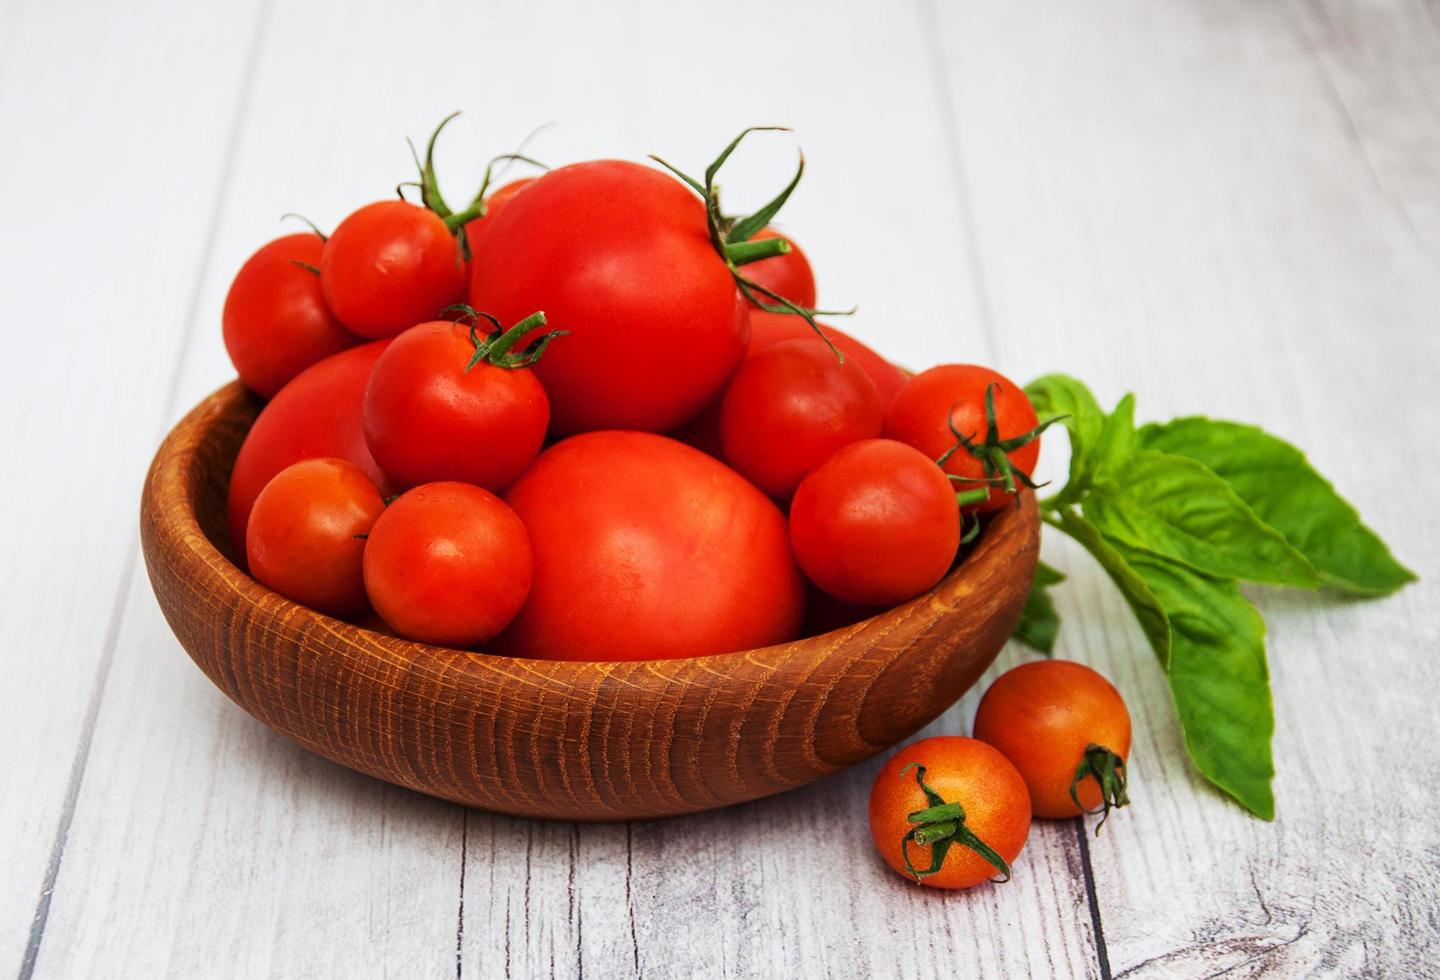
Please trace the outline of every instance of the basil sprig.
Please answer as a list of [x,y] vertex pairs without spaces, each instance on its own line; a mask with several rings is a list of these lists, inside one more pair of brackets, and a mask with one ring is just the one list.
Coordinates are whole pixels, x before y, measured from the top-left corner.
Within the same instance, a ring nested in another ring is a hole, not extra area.
[[[1274,727],[1262,617],[1237,586],[1243,581],[1311,588],[1329,587],[1354,596],[1385,596],[1415,579],[1296,448],[1256,427],[1195,416],[1136,428],[1133,396],[1127,395],[1111,413],[1104,413],[1084,383],[1062,375],[1049,375],[1025,388],[1041,418],[1062,415],[1072,447],[1067,485],[1040,504],[1045,522],[1072,537],[1090,552],[1126,599],[1166,672],[1189,754],[1202,774],[1256,815],[1274,819],[1272,739]],[[1041,566],[1014,637],[1048,654],[1052,651],[1060,623],[1048,590],[1064,579],[1058,571]]]

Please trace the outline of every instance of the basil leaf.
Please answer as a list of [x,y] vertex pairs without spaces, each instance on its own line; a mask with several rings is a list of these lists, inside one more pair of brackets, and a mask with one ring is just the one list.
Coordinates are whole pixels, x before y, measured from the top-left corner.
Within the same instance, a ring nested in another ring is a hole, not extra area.
[[1050,587],[1064,580],[1064,574],[1040,561],[1025,606],[1013,634],[1013,638],[1047,655],[1052,655],[1060,623],[1058,615],[1048,591]]
[[1138,450],[1117,467],[1102,485],[1097,485],[1082,504],[1084,513],[1107,537],[1131,547],[1174,559],[1200,572],[1217,577],[1317,588],[1322,580],[1303,555],[1290,544],[1281,533],[1265,524],[1221,478],[1197,461],[1152,450]]
[[1116,549],[1164,607],[1170,625],[1171,653],[1167,672],[1188,752],[1203,775],[1256,815],[1271,821],[1274,817],[1272,740],[1274,720],[1265,650],[1265,627],[1262,617],[1234,583],[1200,574],[1180,563],[1120,545]]
[[1134,613],[1152,648],[1163,665],[1168,667],[1171,647],[1170,627],[1165,609],[1148,585],[1131,567],[1120,552],[1106,540],[1095,526],[1073,511],[1062,510],[1057,514],[1058,526],[1088,550],[1106,572]]
[[1061,423],[1069,432],[1071,453],[1067,486],[1060,496],[1077,494],[1088,475],[1090,457],[1105,425],[1106,417],[1088,388],[1080,381],[1064,375],[1054,374],[1039,378],[1025,387],[1025,391],[1041,420],[1064,415]]
[[1120,400],[1113,412],[1107,417],[1097,439],[1091,463],[1097,471],[1097,479],[1122,467],[1136,449],[1137,437],[1134,422],[1134,394],[1128,394]]
[[1163,425],[1146,425],[1141,431],[1141,442],[1146,447],[1196,460],[1212,470],[1268,524],[1278,530],[1314,565],[1327,585],[1357,595],[1385,595],[1416,579],[1415,574],[1398,562],[1381,539],[1360,521],[1358,514],[1308,462],[1300,449],[1251,425],[1188,416]]

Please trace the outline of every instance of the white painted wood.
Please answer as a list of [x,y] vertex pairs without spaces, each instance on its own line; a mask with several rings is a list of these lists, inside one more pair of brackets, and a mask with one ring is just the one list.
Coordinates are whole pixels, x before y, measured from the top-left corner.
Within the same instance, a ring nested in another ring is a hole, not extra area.
[[1252,819],[1199,783],[1185,762],[1167,693],[1123,604],[1074,548],[1060,549],[1060,563],[1080,573],[1059,604],[1067,620],[1060,653],[1097,663],[1129,694],[1137,720],[1135,805],[1094,845],[1097,885],[1110,964],[1118,974],[1191,976],[1212,973],[1420,975],[1440,951],[1431,913],[1437,889],[1437,832],[1429,789],[1440,770],[1431,732],[1440,678],[1434,659],[1438,534],[1412,508],[1440,490],[1423,416],[1434,407],[1440,288],[1424,232],[1440,196],[1418,149],[1435,136],[1433,69],[1440,52],[1419,5],[1347,6],[1341,22],[1310,5],[1109,3],[1101,5],[1032,4],[942,6],[943,39],[1001,362],[1027,376],[1059,367],[1091,380],[1105,397],[1135,389],[1145,419],[1192,411],[1256,420],[1297,441],[1428,580],[1385,602],[1356,604],[1262,589],[1254,593],[1269,621],[1276,706],[1279,819],[1272,826]]
[[20,969],[57,832],[65,823],[72,764],[114,641],[119,604],[135,567],[137,498],[149,456],[172,415],[171,388],[207,240],[255,11],[249,2],[212,10],[181,2],[132,5],[15,1],[0,9],[0,179],[7,192],[0,229],[0,327],[6,343],[0,362],[0,445],[8,517],[0,568],[0,708],[6,739],[0,788],[0,971]]
[[[11,0],[0,22],[0,177],[25,188],[0,227],[0,321],[21,346],[0,364],[0,449],[55,478],[9,488],[24,510],[0,559],[1,716],[14,731],[0,776],[0,963],[21,963],[99,664],[110,663],[34,975],[122,975],[1061,976],[1117,974],[1416,973],[1434,959],[1437,832],[1424,798],[1440,771],[1433,747],[1437,589],[1427,581],[1384,603],[1348,604],[1257,591],[1272,630],[1280,820],[1256,822],[1200,784],[1186,764],[1162,678],[1125,609],[1076,547],[1049,540],[1046,554],[1074,575],[1060,595],[1063,653],[1105,668],[1128,695],[1138,724],[1131,808],[1092,845],[1104,946],[1096,942],[1074,824],[1039,824],[1010,884],[947,897],[917,890],[877,864],[863,820],[874,762],[806,790],[711,815],[628,826],[547,825],[464,811],[353,775],[285,743],[231,706],[187,662],[160,617],[141,572],[127,583],[138,482],[160,428],[230,374],[219,339],[219,309],[233,269],[295,209],[327,226],[409,174],[403,134],[422,138],[445,111],[466,109],[440,146],[441,180],[460,198],[479,163],[553,118],[531,150],[549,161],[655,152],[696,170],[742,125],[787,121],[799,136],[758,140],[726,174],[736,207],[759,201],[789,174],[797,141],[811,163],[785,221],[817,265],[823,303],[862,305],[852,328],[905,364],[986,360],[1019,379],[1062,368],[1089,380],[1106,400],[1136,389],[1145,418],[1198,410],[1258,421],[1300,443],[1421,573],[1440,567],[1440,534],[1414,516],[1440,487],[1422,415],[1440,358],[1437,52],[1434,7],[1412,4],[1099,3],[731,4],[722,11],[641,2],[607,5],[323,3],[107,8]],[[96,401],[45,411],[53,382],[30,367],[43,354]],[[103,260],[76,275],[69,199],[87,207],[86,242]],[[967,732],[974,693],[931,731]],[[153,158],[169,163],[169,182],[149,178]]]

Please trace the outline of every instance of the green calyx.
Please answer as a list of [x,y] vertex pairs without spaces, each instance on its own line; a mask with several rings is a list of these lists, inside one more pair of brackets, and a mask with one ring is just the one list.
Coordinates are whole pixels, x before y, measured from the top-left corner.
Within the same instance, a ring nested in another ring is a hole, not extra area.
[[814,319],[818,315],[850,315],[855,310],[831,311],[802,307],[744,275],[740,270],[746,264],[784,254],[792,250],[789,242],[782,238],[752,240],[778,213],[797,186],[804,171],[805,161],[802,151],[795,175],[786,187],[770,201],[751,215],[734,219],[723,214],[715,178],[727,160],[747,135],[753,132],[771,131],[790,132],[787,127],[757,126],[744,129],[705,170],[703,182],[692,177],[658,156],[650,157],[699,194],[706,204],[707,224],[712,245],[726,263],[739,289],[746,299],[767,311],[801,316],[830,348],[840,362],[844,363],[844,356]]
[[[942,467],[958,452],[963,450],[982,462],[985,476],[978,478],[964,477],[947,474],[952,481],[982,484],[973,491],[956,495],[961,506],[988,500],[990,487],[998,487],[1014,495],[1021,485],[1034,490],[1043,485],[1034,483],[1029,474],[1013,465],[1008,454],[1038,438],[1048,427],[1068,417],[1060,415],[1046,420],[1027,432],[1008,439],[1000,439],[994,396],[997,385],[993,381],[986,386],[985,399],[986,428],[982,439],[977,442],[974,434],[964,434],[955,427],[952,410],[947,416],[947,424],[957,443],[935,461]],[[983,493],[977,498],[973,497],[977,493]]]
[[[908,814],[907,821],[913,825],[901,840],[904,867],[918,882],[940,871],[950,848],[956,844],[969,848],[995,867],[1002,877],[993,880],[998,882],[1010,881],[1011,872],[1007,862],[967,826],[965,813],[960,803],[946,801],[924,782],[925,766],[919,763],[910,763],[899,774],[902,779],[914,769],[916,782],[930,805],[925,809]],[[925,869],[915,869],[908,852],[910,842],[931,848],[931,866]]]
[[[476,310],[463,303],[447,308],[444,312],[459,312],[456,323],[469,322],[469,340],[475,350],[462,371],[467,373],[478,364],[485,363],[507,370],[527,368],[539,361],[552,341],[569,333],[564,330],[551,330],[541,334],[535,341],[519,351],[514,349],[526,336],[547,323],[545,314],[539,310],[507,329],[494,315]],[[494,328],[482,336],[478,326],[483,319]]]
[[452,209],[446,202],[440,191],[434,163],[434,150],[438,137],[447,124],[459,115],[458,110],[445,117],[429,137],[423,162],[419,156],[412,141],[407,140],[416,166],[419,172],[419,180],[404,182],[397,186],[397,193],[404,200],[404,188],[411,187],[419,190],[423,206],[432,211],[444,221],[448,229],[456,236],[463,258],[468,261],[470,257],[470,249],[465,227],[468,222],[484,216],[487,212],[486,197],[495,176],[495,165],[500,162],[521,161],[545,170],[549,169],[546,165],[518,152],[500,155],[493,158],[488,163],[479,189],[466,207],[458,211]]
[[[1124,759],[1106,747],[1092,743],[1087,746],[1081,762],[1077,767],[1069,792],[1077,807],[1087,814],[1101,813],[1102,817],[1095,829],[1097,837],[1112,808],[1120,808],[1129,804],[1124,771]],[[1094,809],[1088,810],[1079,802],[1078,787],[1086,778],[1093,778],[1101,791],[1101,804]]]

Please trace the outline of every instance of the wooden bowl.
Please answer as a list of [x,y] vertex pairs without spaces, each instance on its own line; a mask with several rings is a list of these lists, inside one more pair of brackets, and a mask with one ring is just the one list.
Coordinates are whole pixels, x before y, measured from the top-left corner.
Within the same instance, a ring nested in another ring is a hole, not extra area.
[[843,769],[903,740],[938,716],[975,682],[1008,639],[1024,604],[1038,554],[1039,520],[1033,496],[994,516],[964,562],[927,595],[841,630],[775,647],[689,659],[617,663],[556,662],[499,657],[409,642],[351,625],[292,603],[255,582],[229,561],[225,513],[229,471],[261,404],[236,381],[207,398],[171,431],[153,461],[143,492],[141,526],[145,562],[160,606],[179,641],[215,685],[257,719],[316,753],[364,773],[462,804],[521,816],[586,821],[646,818],[705,810],[777,793]]

